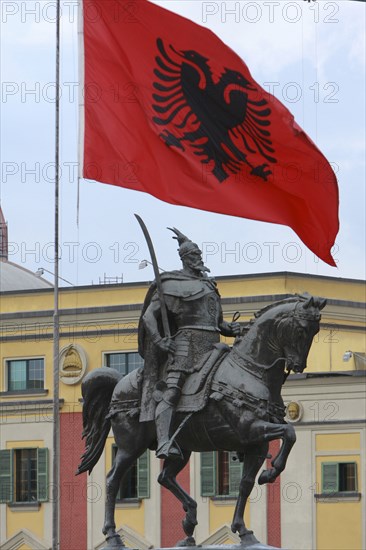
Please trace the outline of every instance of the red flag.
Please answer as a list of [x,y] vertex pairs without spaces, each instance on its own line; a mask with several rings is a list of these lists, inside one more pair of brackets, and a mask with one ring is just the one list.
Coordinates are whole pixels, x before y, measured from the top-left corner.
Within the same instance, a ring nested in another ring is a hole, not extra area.
[[330,252],[338,231],[338,191],[336,178],[329,163],[313,142],[297,124],[288,109],[254,81],[245,63],[211,31],[145,0],[83,0],[84,64],[84,96],[83,177],[145,192],[169,203],[290,226],[312,251],[331,266],[335,264]]

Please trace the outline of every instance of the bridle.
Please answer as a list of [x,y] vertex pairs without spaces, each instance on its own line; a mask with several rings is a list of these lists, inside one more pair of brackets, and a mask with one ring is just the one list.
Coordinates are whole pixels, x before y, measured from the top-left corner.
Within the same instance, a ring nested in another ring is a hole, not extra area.
[[[294,307],[289,317],[291,317],[290,333],[295,341],[295,333],[296,325],[295,323],[296,319],[303,319],[309,321],[313,321],[315,322],[320,320],[320,313],[316,316],[309,314],[303,307],[301,311],[297,311],[298,306],[307,303],[300,300],[294,304]],[[286,364],[284,375],[283,384],[285,383],[292,369]]]

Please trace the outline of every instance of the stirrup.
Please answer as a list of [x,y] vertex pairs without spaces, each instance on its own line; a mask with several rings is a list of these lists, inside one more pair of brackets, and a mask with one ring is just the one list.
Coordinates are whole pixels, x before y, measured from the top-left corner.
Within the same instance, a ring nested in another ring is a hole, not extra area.
[[170,440],[164,443],[157,449],[156,454],[157,457],[163,459],[171,458],[172,459],[182,459],[183,457],[182,453],[179,447],[174,441]]

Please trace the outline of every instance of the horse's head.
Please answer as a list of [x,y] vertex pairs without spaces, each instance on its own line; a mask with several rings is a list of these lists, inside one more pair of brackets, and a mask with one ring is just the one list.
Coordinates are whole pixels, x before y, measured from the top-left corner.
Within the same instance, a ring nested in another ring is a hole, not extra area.
[[276,321],[277,342],[287,363],[286,367],[288,372],[291,370],[300,374],[306,367],[307,358],[314,336],[318,333],[321,316],[320,311],[326,306],[326,300],[324,299],[313,297],[298,296],[296,301],[288,306],[288,310],[284,312],[282,317]]

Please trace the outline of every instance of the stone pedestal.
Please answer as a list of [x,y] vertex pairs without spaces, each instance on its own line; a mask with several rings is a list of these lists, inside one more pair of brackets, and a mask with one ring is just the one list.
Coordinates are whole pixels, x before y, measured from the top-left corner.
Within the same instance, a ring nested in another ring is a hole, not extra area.
[[179,547],[159,549],[154,550],[177,550],[177,548],[185,548],[191,550],[282,550],[277,547],[269,546],[259,542],[247,545],[243,544],[219,545],[199,546]]
[[[188,550],[282,550],[277,547],[269,546],[259,542],[254,543],[245,544],[225,545],[220,545],[198,546],[177,547],[163,548],[157,548],[153,550],[176,550],[179,548],[185,548]],[[105,546],[99,550],[112,550],[113,547],[109,546]],[[127,550],[140,550],[138,549],[132,549],[125,547],[121,547]]]

